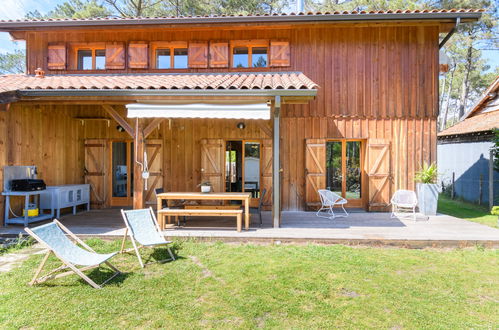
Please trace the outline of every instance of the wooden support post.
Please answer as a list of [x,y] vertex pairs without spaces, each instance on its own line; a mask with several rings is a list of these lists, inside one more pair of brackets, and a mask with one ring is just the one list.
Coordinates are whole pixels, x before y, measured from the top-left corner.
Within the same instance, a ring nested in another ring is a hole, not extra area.
[[488,175],[489,181],[488,185],[489,197],[489,210],[491,210],[494,205],[494,153],[491,149],[490,151],[489,162],[489,168]]
[[272,211],[273,227],[277,229],[280,225],[281,216],[280,195],[280,115],[281,101],[280,96],[276,96],[273,106],[273,172],[273,198]]
[[142,173],[144,161],[145,141],[144,137],[143,124],[143,119],[136,118],[136,123],[134,133],[134,159],[132,159],[133,165],[134,176],[133,195],[133,209],[140,209],[144,208],[144,180],[142,177]]

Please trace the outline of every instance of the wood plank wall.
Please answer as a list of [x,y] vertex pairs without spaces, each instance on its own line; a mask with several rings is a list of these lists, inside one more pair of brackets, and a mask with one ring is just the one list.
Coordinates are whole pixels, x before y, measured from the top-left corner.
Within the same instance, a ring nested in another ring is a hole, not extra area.
[[77,30],[42,32],[29,32],[27,37],[28,61],[28,72],[32,74],[37,67],[45,68],[48,73],[59,74],[76,72],[74,71],[47,71],[47,45],[52,42],[153,41],[195,41],[264,39],[273,40],[284,39],[290,41],[291,53],[291,66],[286,68],[223,68],[158,70],[148,69],[134,69],[95,71],[99,73],[181,72],[301,71],[320,86],[319,96],[311,104],[292,107],[286,114],[292,117],[327,116],[353,116],[369,118],[399,118],[436,116],[438,109],[438,25],[426,25],[422,23],[407,23],[389,26],[384,26],[379,24],[367,24],[334,25],[314,27],[301,26],[283,29],[236,29],[186,30],[160,29],[91,31]]

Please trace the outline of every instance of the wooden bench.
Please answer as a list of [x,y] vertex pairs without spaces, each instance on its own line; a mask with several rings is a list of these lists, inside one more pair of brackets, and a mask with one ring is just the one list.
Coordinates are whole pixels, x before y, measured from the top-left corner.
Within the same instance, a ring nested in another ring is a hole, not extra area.
[[[158,211],[158,216],[160,223],[161,230],[165,228],[165,219],[167,216],[170,224],[170,217],[173,216],[177,217],[180,216],[235,216],[237,221],[237,231],[241,233],[242,227],[242,220],[243,210],[239,209],[162,209]],[[250,228],[246,228],[247,231]]]

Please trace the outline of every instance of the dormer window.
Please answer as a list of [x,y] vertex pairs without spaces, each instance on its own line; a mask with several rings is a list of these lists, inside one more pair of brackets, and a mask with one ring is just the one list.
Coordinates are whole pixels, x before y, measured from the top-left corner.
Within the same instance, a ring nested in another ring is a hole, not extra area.
[[251,68],[268,67],[268,41],[262,40],[242,40],[240,41],[235,41],[231,42],[232,68]]
[[104,70],[105,68],[106,60],[105,53],[105,49],[77,49],[77,70]]

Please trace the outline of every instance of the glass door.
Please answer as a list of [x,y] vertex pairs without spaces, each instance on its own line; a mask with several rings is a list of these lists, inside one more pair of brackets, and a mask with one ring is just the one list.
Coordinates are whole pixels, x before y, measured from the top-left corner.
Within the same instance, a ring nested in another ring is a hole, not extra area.
[[358,140],[334,140],[326,142],[326,188],[349,200],[349,206],[354,207],[362,207],[362,165],[363,161],[362,148],[362,142]]
[[129,141],[112,141],[110,149],[110,196],[111,194],[110,202],[111,206],[131,206],[133,203],[133,156],[133,142]]
[[261,143],[257,141],[242,141],[226,141],[225,172],[225,192],[250,192],[252,196],[251,203],[252,206],[257,206],[260,197],[261,157]]

